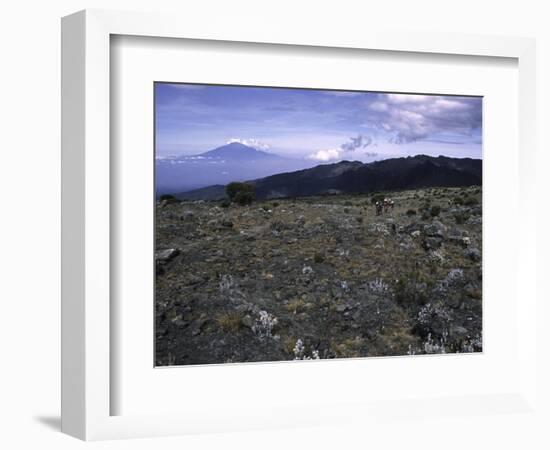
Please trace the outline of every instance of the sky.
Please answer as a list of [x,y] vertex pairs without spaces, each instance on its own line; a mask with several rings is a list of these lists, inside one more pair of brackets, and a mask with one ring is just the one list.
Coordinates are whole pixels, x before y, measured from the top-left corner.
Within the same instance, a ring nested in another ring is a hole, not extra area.
[[482,158],[482,97],[476,97],[301,89],[162,83],[155,83],[156,119],[156,158],[198,154],[235,141],[266,151],[293,158],[306,159],[323,163],[345,160],[358,160],[362,161],[420,154],[478,158]]

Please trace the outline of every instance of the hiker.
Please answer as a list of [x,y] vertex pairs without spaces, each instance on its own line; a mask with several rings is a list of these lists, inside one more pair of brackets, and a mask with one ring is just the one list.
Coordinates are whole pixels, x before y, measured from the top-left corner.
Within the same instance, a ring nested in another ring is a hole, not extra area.
[[381,214],[382,212],[383,205],[382,204],[380,201],[377,201],[375,205],[376,207],[376,214],[377,216]]
[[393,200],[389,198],[385,198],[383,204],[384,212],[388,212],[388,210],[389,210],[393,211],[394,203],[394,201]]

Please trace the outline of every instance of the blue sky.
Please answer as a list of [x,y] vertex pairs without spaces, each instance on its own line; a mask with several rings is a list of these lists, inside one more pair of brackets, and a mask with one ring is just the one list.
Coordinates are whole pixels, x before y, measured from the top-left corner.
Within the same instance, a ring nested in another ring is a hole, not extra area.
[[320,162],[334,162],[345,159],[366,161],[390,157],[420,154],[482,158],[482,99],[478,97],[466,97],[297,89],[156,83],[156,157],[198,154],[232,141],[239,141],[263,150],[295,158],[303,158]]

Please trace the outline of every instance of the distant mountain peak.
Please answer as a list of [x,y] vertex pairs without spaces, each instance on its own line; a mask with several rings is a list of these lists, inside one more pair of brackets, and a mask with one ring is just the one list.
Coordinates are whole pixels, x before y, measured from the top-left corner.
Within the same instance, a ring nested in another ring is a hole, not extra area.
[[217,148],[240,149],[247,149],[253,151],[259,151],[255,147],[249,146],[239,142],[231,142]]
[[238,142],[232,142],[203,153],[197,156],[213,158],[248,160],[253,160],[271,158],[281,158],[275,155]]

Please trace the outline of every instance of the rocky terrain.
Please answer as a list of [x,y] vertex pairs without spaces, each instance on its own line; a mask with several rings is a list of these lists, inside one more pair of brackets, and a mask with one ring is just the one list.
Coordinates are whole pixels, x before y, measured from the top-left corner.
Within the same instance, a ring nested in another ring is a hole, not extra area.
[[395,208],[377,216],[374,202],[381,194],[335,195],[257,201],[248,206],[228,205],[224,202],[162,200],[156,205],[156,366],[382,356],[461,352],[478,352],[482,350],[482,227],[481,187],[467,187],[427,188],[382,194],[393,199]]

